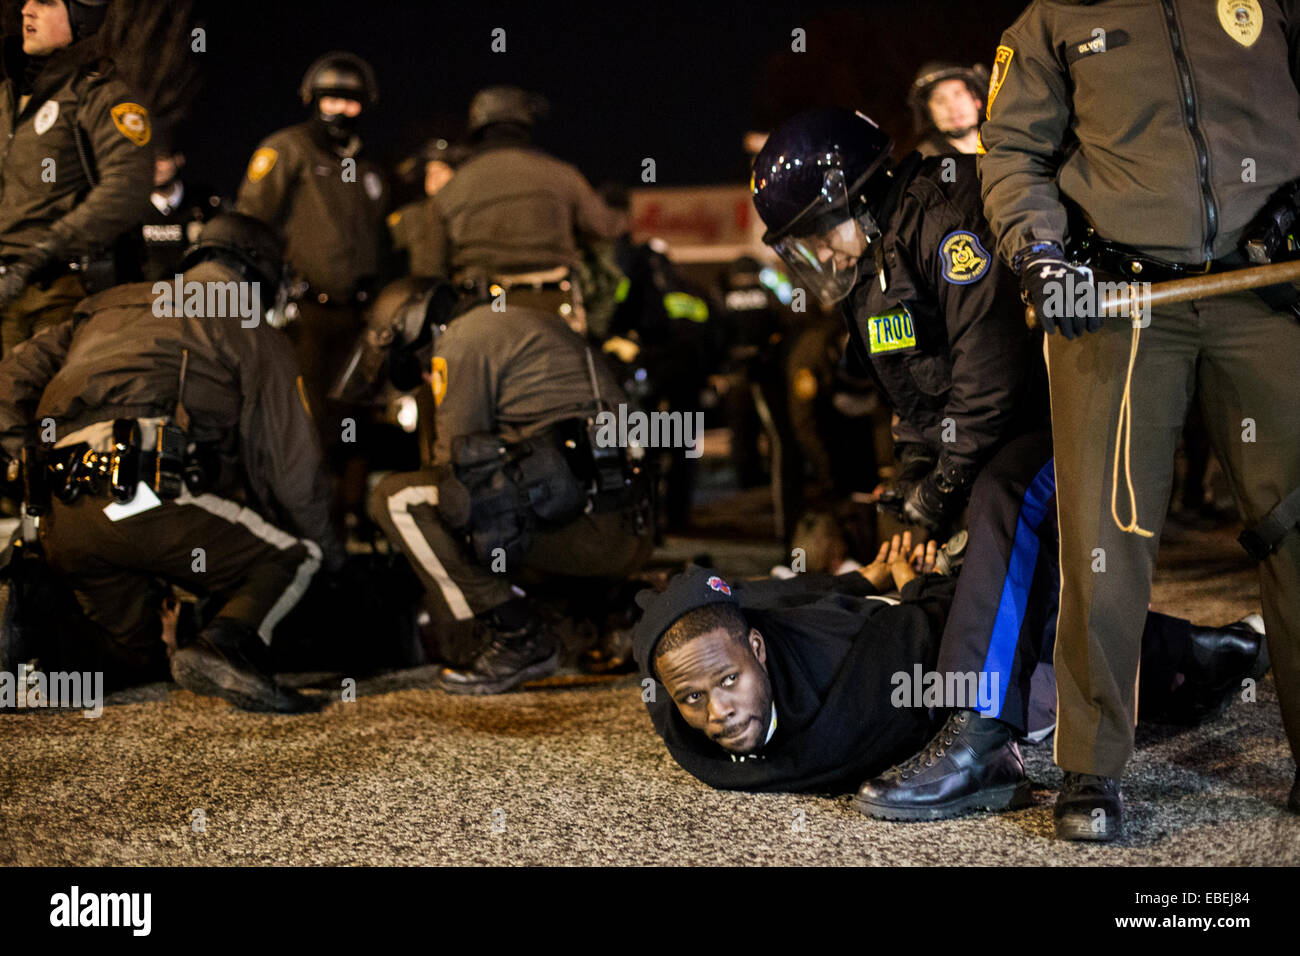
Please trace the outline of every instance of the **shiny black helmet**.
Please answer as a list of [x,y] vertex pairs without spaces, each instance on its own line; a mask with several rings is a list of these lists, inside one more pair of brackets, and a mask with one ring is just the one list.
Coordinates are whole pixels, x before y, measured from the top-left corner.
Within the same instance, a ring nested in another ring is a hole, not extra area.
[[259,281],[269,288],[277,291],[285,282],[286,274],[283,260],[284,248],[280,237],[271,227],[256,218],[236,213],[218,215],[204,225],[196,242],[187,249],[181,261],[181,270],[185,271],[202,262],[215,259],[238,271],[249,281]]
[[364,59],[349,52],[335,51],[322,56],[312,63],[304,75],[298,91],[303,105],[308,106],[323,96],[331,96],[355,100],[367,108],[373,108],[379,102],[379,90],[373,69]]
[[471,135],[475,135],[489,125],[511,123],[531,130],[546,114],[549,107],[544,97],[514,86],[501,85],[483,88],[474,96],[469,107],[468,126]]
[[810,111],[785,122],[770,135],[755,160],[750,186],[756,210],[767,228],[762,241],[773,248],[791,268],[797,279],[829,306],[846,296],[860,277],[859,264],[880,234],[874,214],[891,183],[891,138],[861,112],[833,108]]
[[78,41],[96,33],[102,25],[106,16],[109,0],[66,0],[66,4],[70,27],[74,41]]

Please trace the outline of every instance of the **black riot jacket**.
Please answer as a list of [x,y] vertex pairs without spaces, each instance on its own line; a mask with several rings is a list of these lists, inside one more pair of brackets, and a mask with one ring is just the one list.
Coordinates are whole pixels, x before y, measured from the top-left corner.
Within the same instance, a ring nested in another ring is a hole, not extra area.
[[884,289],[878,276],[861,279],[844,305],[856,357],[870,370],[899,418],[894,437],[899,444],[924,444],[946,474],[961,474],[965,485],[1002,444],[1025,431],[1046,425],[1049,411],[1040,334],[1027,329],[1014,275],[995,256],[993,236],[984,218],[974,157],[962,155],[923,158],[911,153],[894,172],[896,181],[881,210]]

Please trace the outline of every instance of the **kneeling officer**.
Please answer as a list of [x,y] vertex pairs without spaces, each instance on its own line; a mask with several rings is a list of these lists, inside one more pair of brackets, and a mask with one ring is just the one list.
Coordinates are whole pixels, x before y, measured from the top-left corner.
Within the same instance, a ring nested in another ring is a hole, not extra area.
[[433,460],[418,472],[390,475],[374,489],[369,510],[394,545],[405,553],[428,591],[431,609],[442,622],[472,622],[482,647],[469,667],[443,669],[438,686],[453,694],[497,694],[557,670],[560,649],[519,584],[542,575],[621,581],[642,566],[653,547],[652,489],[642,467],[625,448],[600,447],[594,417],[629,401],[601,359],[556,313],[510,306],[498,311],[486,304],[458,303],[450,286],[433,280],[404,279],[386,288],[376,301],[370,324],[371,345],[404,344],[393,359],[416,350],[429,374],[436,406]]
[[[344,552],[330,524],[318,440],[302,398],[302,383],[289,341],[266,321],[265,303],[279,302],[283,276],[280,243],[268,226],[234,214],[212,220],[184,260],[185,302],[148,283],[121,286],[82,301],[72,318],[41,333],[0,362],[0,440],[7,454],[28,460],[28,513],[39,515],[40,540],[49,565],[69,582],[86,617],[86,652],[117,686],[153,677],[166,654],[152,581],[160,577],[208,598],[216,613],[194,640],[169,655],[173,679],[195,693],[218,696],[246,709],[291,712],[311,708],[309,700],[278,685],[260,668],[276,624],[298,601],[319,566],[340,567]],[[261,513],[226,497],[242,480],[263,507]],[[205,290],[203,307],[189,297],[195,288]],[[32,422],[39,440],[23,444]]]

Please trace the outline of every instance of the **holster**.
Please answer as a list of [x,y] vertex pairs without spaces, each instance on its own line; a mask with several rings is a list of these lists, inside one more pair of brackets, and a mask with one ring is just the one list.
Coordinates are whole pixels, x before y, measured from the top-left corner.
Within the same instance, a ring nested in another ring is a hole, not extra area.
[[529,551],[539,527],[564,525],[582,514],[587,505],[588,494],[559,450],[554,433],[549,432],[509,445],[494,433],[477,433],[458,437],[452,444],[451,464],[438,483],[439,512],[449,527],[466,538],[479,562],[490,564],[500,548],[509,563],[521,561]]

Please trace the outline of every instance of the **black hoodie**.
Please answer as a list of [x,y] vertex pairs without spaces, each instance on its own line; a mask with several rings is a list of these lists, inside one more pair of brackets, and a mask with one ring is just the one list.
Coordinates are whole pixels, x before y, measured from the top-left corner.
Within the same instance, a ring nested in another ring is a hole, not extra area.
[[685,723],[666,690],[651,671],[654,645],[673,622],[692,609],[717,600],[716,572],[692,567],[650,600],[634,635],[634,650],[644,676],[654,681],[653,699],[646,702],[653,724],[680,766],[712,787],[762,792],[844,793],[918,750],[935,729],[928,710],[891,705],[894,673],[912,673],[915,664],[932,671],[955,581],[929,574],[908,583],[897,606],[872,595],[872,586],[860,575],[803,575],[787,581],[764,580],[727,585],[748,623],[763,635],[778,722],[776,732],[757,754],[742,758],[731,754]]

